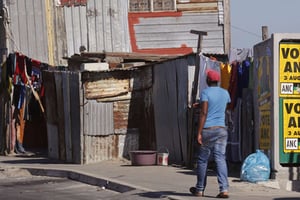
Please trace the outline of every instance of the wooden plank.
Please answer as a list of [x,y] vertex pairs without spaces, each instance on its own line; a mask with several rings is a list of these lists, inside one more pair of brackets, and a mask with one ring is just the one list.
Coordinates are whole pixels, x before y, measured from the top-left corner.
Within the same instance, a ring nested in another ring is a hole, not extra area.
[[162,60],[175,58],[177,56],[171,55],[159,55],[155,54],[139,53],[131,52],[133,53],[115,52],[107,52],[103,53],[99,52],[87,52],[81,54],[86,60],[86,57],[92,57],[103,58],[101,59],[107,58],[112,59],[109,57],[117,57],[116,61],[117,60],[121,61],[119,62],[124,62],[125,58],[127,60],[137,60],[150,61],[148,62],[155,61],[160,61]]
[[77,72],[71,72],[70,75],[69,79],[70,95],[70,109],[72,112],[70,113],[71,117],[71,127],[72,149],[72,154],[73,162],[79,164],[83,164],[83,146],[82,142],[83,128],[83,122],[81,122],[82,111],[83,103],[80,102],[83,98],[81,93],[82,93],[81,89],[80,88],[81,83],[80,80],[80,74]]
[[57,97],[56,102],[57,100],[57,108],[58,130],[59,148],[59,156],[60,160],[66,160],[65,138],[65,128],[64,113],[62,112],[60,112],[64,110],[63,96],[62,81],[62,73],[60,72],[55,72],[54,79],[55,77],[55,84]]
[[230,0],[224,0],[224,5],[223,3],[224,9],[224,50],[226,51],[223,53],[228,55],[230,53],[231,43],[231,24],[230,7]]
[[71,99],[70,98],[70,88],[71,90],[69,83],[69,73],[67,72],[62,72],[62,85],[63,97],[63,101],[64,107],[63,105],[64,111],[64,124],[65,132],[64,130],[65,136],[65,141],[66,157],[66,161],[68,162],[72,162],[72,144],[71,125],[71,120],[70,115],[71,111],[70,106]]
[[52,72],[46,71],[42,71],[43,83],[44,83],[45,91],[45,97],[46,95],[45,102],[46,106],[45,107],[46,113],[47,123],[56,124],[57,124],[57,111],[56,92],[55,84],[54,73]]
[[185,12],[193,12],[202,13],[206,13],[208,12],[213,13],[213,12],[217,13],[218,11],[216,7],[204,8],[200,7],[198,8],[194,8],[188,7],[186,8],[179,8],[178,11]]
[[48,56],[48,62],[50,65],[54,65],[54,52],[55,32],[53,28],[54,28],[53,11],[55,9],[53,5],[53,1],[49,0],[45,0],[45,7],[46,5],[45,12],[47,37],[46,40],[47,38]]
[[218,7],[217,3],[192,3],[188,4],[178,4],[177,6],[177,10],[180,11],[190,11],[207,12],[218,12]]
[[179,4],[183,4],[198,3],[205,3],[218,2],[218,0],[193,0],[183,1],[177,0],[177,6]]
[[113,97],[109,97],[97,98],[96,101],[99,102],[106,102],[121,101],[130,100],[132,98],[132,94],[133,93],[129,92],[126,94]]
[[58,129],[57,125],[49,123],[47,123],[47,131],[48,149],[48,157],[52,159],[59,159],[59,147],[58,142],[59,144],[58,133]]
[[47,123],[47,130],[48,150],[48,156],[51,158],[55,159],[59,159],[59,149],[58,142],[57,113],[56,92],[55,85],[54,72],[42,71],[43,83],[44,83],[45,91],[45,103]]

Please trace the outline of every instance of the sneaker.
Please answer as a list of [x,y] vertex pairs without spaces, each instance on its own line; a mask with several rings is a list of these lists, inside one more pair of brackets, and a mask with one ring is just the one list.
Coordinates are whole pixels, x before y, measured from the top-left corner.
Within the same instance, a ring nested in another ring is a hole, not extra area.
[[194,187],[192,187],[191,186],[190,191],[194,196],[199,196],[197,197],[204,196],[204,192],[200,191],[196,191],[198,190]]
[[228,192],[221,192],[215,197],[220,198],[229,198],[229,196]]

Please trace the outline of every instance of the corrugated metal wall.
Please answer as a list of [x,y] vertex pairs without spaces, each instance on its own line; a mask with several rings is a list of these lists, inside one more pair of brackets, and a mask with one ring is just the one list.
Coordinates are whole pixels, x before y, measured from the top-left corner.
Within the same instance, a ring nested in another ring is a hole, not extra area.
[[72,6],[70,7],[64,7],[65,26],[66,30],[67,50],[67,56],[71,56],[75,53],[79,53],[79,49],[81,45],[87,47],[88,41],[87,35],[88,35],[87,23],[87,19],[86,14],[87,14],[87,10],[86,6]]
[[83,134],[86,135],[107,135],[112,134],[114,133],[113,112],[113,103],[106,103],[96,102],[96,100],[90,100],[88,101],[87,101],[84,107],[84,118],[83,116],[84,124],[84,130]]
[[111,52],[130,52],[130,47],[128,25],[128,7],[127,1],[121,0],[89,0],[86,7],[79,6],[79,7],[64,7],[66,29],[67,27],[68,57],[75,53],[79,53],[79,47],[82,45],[86,47],[89,52],[100,52],[104,51]]
[[[55,5],[56,1],[48,0],[3,0],[4,4],[8,9],[8,18],[9,22],[6,27],[9,38],[9,52],[16,50],[32,58],[54,65],[64,65],[67,63],[62,58],[71,56],[79,52],[80,46],[85,46],[87,51],[92,52],[129,52],[138,50],[168,48],[168,49],[185,47],[193,48],[196,53],[198,36],[190,33],[191,29],[203,31],[208,31],[208,36],[203,37],[203,52],[208,53],[221,54],[225,53],[224,48],[226,25],[225,21],[223,0],[206,0],[210,3],[196,3],[200,10],[196,9],[192,3],[185,4],[187,11],[179,7],[179,12],[169,12],[171,16],[164,15],[159,12],[151,13],[145,13],[150,15],[146,17],[138,17],[139,13],[128,21],[128,0],[88,0],[87,4],[79,5],[63,6]],[[128,22],[133,19],[132,25]],[[134,31],[131,31],[133,25]]]
[[29,57],[48,63],[48,58],[47,37],[45,11],[45,0],[7,0],[3,2],[7,7],[9,24],[6,27],[9,42],[8,47],[8,52],[17,51],[21,52]]
[[[7,33],[9,37],[9,52],[17,50],[28,56],[46,63],[57,65],[63,64],[62,57],[71,56],[79,52],[80,46],[85,46],[88,52],[100,52],[104,51],[111,52],[130,52],[130,44],[128,26],[128,5],[127,1],[121,0],[89,0],[86,6],[77,6],[61,7],[57,5],[49,0],[4,0],[4,4],[8,10],[9,25],[7,27]],[[53,63],[49,59],[50,54],[54,56]]]

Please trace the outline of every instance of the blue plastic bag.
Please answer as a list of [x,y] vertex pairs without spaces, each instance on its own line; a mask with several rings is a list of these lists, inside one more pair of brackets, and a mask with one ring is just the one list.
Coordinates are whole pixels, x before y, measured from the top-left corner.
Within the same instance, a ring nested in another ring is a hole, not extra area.
[[262,151],[256,149],[256,153],[253,153],[248,156],[244,161],[241,170],[240,180],[247,181],[254,183],[261,181],[266,181],[269,179],[270,175],[270,162],[268,158]]

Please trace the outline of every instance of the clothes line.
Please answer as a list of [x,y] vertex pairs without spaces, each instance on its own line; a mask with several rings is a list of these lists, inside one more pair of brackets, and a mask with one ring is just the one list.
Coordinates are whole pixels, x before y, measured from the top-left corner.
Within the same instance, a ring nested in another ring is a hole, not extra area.
[[[1,154],[13,154],[26,153],[23,144],[24,133],[26,121],[30,120],[30,117],[34,111],[41,111],[44,117],[44,108],[41,99],[44,95],[44,90],[42,78],[42,70],[47,70],[50,66],[35,59],[33,59],[19,52],[14,52],[9,54],[4,62],[1,66],[0,94],[1,112],[1,127],[3,127],[0,134],[4,135],[5,140],[0,144]],[[38,106],[36,103],[37,109],[31,110],[30,110],[35,99],[38,103]],[[40,110],[36,110],[40,107]]]

